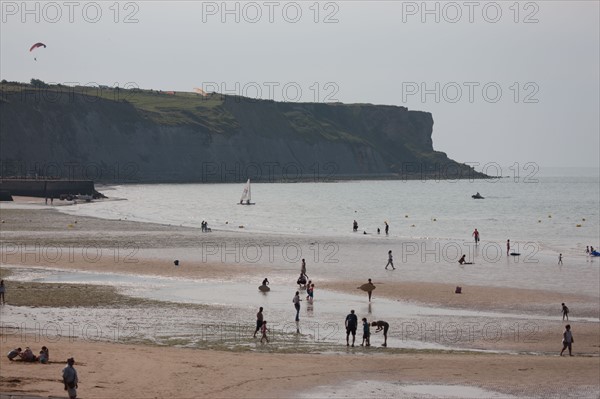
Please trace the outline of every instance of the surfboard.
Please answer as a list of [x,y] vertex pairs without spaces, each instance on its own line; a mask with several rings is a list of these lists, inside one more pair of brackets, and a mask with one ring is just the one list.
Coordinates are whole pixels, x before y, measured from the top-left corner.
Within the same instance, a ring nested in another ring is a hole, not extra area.
[[257,288],[262,292],[266,292],[270,291],[270,287],[269,287],[265,285],[262,285]]
[[360,289],[367,292],[370,291],[374,290],[376,287],[371,283],[365,283],[359,287]]

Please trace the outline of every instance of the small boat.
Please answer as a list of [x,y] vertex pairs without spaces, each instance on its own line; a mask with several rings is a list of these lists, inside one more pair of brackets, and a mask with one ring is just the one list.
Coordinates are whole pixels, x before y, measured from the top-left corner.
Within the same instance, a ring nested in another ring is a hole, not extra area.
[[473,200],[474,199],[484,199],[484,197],[479,194],[481,193],[477,192],[475,195],[472,195]]
[[240,200],[239,205],[254,205],[256,204],[251,202],[251,192],[250,179],[248,179],[246,184],[244,187],[241,199]]

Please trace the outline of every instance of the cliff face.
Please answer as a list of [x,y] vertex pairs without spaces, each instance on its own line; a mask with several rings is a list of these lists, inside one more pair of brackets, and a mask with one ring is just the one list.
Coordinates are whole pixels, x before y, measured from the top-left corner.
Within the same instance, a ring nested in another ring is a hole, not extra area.
[[333,180],[339,178],[419,178],[423,176],[442,178],[471,177],[475,175],[468,167],[448,159],[444,153],[434,151],[432,144],[433,119],[430,113],[408,110],[404,107],[358,104],[280,103],[214,95],[207,98],[187,93],[173,95],[140,91],[126,99],[116,97],[115,92],[92,96],[74,90],[65,95],[23,87],[17,90],[3,90],[0,106],[0,158],[3,176],[34,174],[117,183],[156,182],[227,182],[252,180]]

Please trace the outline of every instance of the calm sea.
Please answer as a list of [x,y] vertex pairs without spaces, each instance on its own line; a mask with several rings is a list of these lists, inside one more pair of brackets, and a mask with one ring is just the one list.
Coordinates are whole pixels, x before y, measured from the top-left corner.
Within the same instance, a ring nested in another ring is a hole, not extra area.
[[[390,224],[390,237],[453,240],[470,240],[474,227],[479,230],[482,241],[513,242],[535,242],[557,251],[576,252],[584,250],[587,244],[599,248],[599,235],[600,185],[598,176],[571,170],[555,170],[552,176],[534,176],[529,178],[468,181],[361,181],[318,183],[252,183],[252,199],[254,206],[238,206],[243,188],[243,184],[175,184],[129,185],[106,187],[99,189],[108,196],[127,199],[127,201],[107,201],[61,208],[68,213],[114,219],[123,219],[198,227],[204,219],[212,229],[240,231],[240,226],[244,226],[244,231],[255,232],[343,237],[357,236],[351,231],[354,219],[359,223],[359,233],[377,234],[378,227],[384,235],[384,220]],[[477,200],[470,197],[477,192],[486,198]]]

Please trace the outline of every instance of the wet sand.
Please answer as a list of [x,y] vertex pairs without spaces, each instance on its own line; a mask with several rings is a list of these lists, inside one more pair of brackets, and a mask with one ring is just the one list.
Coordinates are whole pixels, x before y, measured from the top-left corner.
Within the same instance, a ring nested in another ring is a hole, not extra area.
[[60,373],[66,358],[74,355],[80,380],[79,387],[81,396],[98,398],[117,397],[166,397],[181,398],[204,397],[231,398],[294,397],[311,392],[313,397],[319,397],[318,386],[337,386],[339,392],[347,392],[351,382],[370,380],[406,384],[442,384],[475,386],[506,394],[535,397],[592,397],[598,394],[598,358],[586,357],[532,356],[412,353],[393,355],[356,355],[352,349],[346,354],[289,354],[243,353],[75,341],[70,343],[66,338],[56,342],[36,341],[34,337],[2,335],[0,349],[3,353],[17,346],[30,346],[35,350],[44,345],[50,348],[51,364],[46,365],[11,362],[5,357],[0,358],[2,372],[0,391],[25,392],[41,395],[63,395]]
[[[79,363],[81,397],[195,397],[202,396],[225,397],[285,397],[301,396],[320,386],[343,394],[348,381],[381,381],[406,384],[446,384],[476,386],[507,394],[522,396],[546,397],[555,392],[562,396],[593,397],[600,392],[597,376],[600,371],[600,331],[598,323],[574,323],[575,357],[558,358],[563,323],[560,317],[560,302],[570,305],[572,316],[598,318],[598,299],[587,295],[553,293],[548,291],[501,287],[463,286],[463,295],[453,294],[453,284],[377,281],[372,303],[382,298],[412,302],[438,307],[556,316],[556,321],[540,322],[535,343],[511,340],[474,342],[472,346],[490,350],[507,350],[521,352],[515,355],[425,351],[389,351],[368,355],[364,348],[336,354],[294,354],[265,351],[258,344],[254,353],[204,350],[101,342],[63,337],[52,342],[3,331],[0,348],[5,352],[16,346],[50,346],[52,360],[74,356]],[[274,272],[270,266],[190,260],[184,260],[179,268],[172,265],[173,256],[199,245],[199,237],[210,237],[190,228],[69,216],[50,209],[32,210],[0,209],[2,248],[2,262],[13,265],[201,279],[262,278],[265,273],[288,273],[288,267]],[[64,395],[58,378],[62,363],[45,366],[10,362],[4,356],[1,361],[0,392],[24,392],[43,395]],[[338,282],[324,278],[318,288],[364,296],[366,303],[366,293],[356,289],[363,281]],[[63,249],[60,257],[49,263],[51,252],[25,255],[17,248],[7,244],[53,246]],[[30,296],[9,286],[7,298],[11,304],[11,294],[22,296],[13,305],[40,307],[43,297]],[[92,245],[102,249],[102,256],[90,262],[92,255],[76,250],[69,252],[68,248]],[[106,305],[107,293],[101,290],[97,294],[98,305]],[[57,308],[74,305],[58,301],[49,304]],[[129,306],[128,299],[120,298],[115,305]],[[122,243],[136,242],[135,253]],[[148,303],[134,303],[143,312]],[[61,286],[53,285],[52,290],[60,292]],[[336,350],[345,352],[345,345]],[[382,338],[374,335],[375,343]]]

